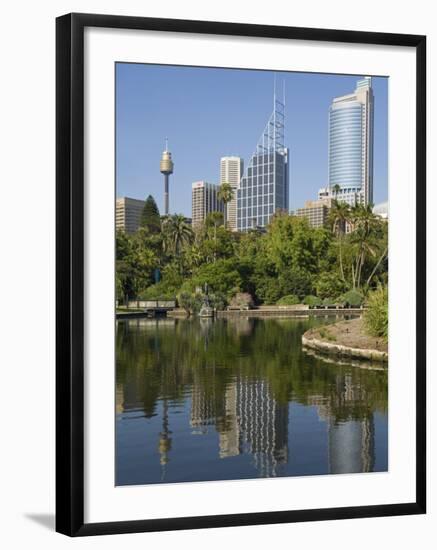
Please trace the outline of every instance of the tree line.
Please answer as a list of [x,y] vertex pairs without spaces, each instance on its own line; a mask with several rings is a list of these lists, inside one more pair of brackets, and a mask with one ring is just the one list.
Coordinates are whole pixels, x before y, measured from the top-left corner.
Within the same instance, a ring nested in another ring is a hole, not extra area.
[[[209,213],[201,226],[194,229],[182,214],[161,217],[155,201],[151,195],[146,201],[138,231],[131,235],[118,231],[116,237],[116,291],[119,302],[134,298],[147,299],[167,298],[196,299],[201,289],[208,285],[211,299],[216,301],[216,306],[223,307],[238,293],[246,293],[258,304],[295,303],[303,302],[311,305],[344,303],[358,306],[371,291],[388,284],[388,223],[373,214],[371,205],[352,206],[334,199],[326,227],[312,228],[306,219],[284,212],[277,212],[265,230],[256,229],[243,233],[230,231],[225,222],[226,216],[219,212]],[[227,204],[232,196],[232,191],[226,183],[220,191],[222,200]]]

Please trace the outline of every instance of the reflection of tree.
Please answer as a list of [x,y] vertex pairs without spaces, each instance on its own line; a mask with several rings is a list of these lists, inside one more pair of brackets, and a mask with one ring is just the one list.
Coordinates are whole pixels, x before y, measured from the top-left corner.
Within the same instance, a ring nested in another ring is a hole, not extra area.
[[[238,318],[238,320],[218,320],[199,326],[199,320],[150,320],[124,321],[117,324],[117,387],[123,387],[123,397],[118,398],[119,410],[142,409],[146,417],[156,416],[158,402],[165,402],[165,407],[183,403],[187,395],[191,396],[191,425],[194,431],[202,433],[212,427],[219,433],[219,453],[223,458],[237,455],[241,452],[250,452],[258,463],[259,475],[275,475],[273,470],[287,459],[288,404],[291,400],[306,405],[317,405],[321,418],[327,418],[332,450],[335,445],[340,449],[339,438],[347,446],[347,436],[352,443],[361,437],[367,450],[360,459],[361,471],[370,471],[373,467],[373,411],[387,411],[387,371],[372,371],[346,366],[330,365],[316,358],[303,354],[301,347],[301,333],[320,320],[269,319],[263,320]],[[159,445],[162,460],[167,461],[170,448],[168,417],[162,428]],[[354,434],[346,433],[345,424],[357,427]]]

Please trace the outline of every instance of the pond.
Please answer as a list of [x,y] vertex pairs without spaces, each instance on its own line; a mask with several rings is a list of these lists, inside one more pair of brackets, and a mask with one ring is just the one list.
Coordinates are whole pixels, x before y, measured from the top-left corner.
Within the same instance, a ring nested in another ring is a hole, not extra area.
[[282,476],[295,476],[386,471],[388,466],[387,370],[362,368],[306,354],[301,345],[301,336],[308,328],[336,320],[325,318],[250,318],[237,316],[225,319],[133,319],[116,321],[116,485],[124,485],[241,479]]

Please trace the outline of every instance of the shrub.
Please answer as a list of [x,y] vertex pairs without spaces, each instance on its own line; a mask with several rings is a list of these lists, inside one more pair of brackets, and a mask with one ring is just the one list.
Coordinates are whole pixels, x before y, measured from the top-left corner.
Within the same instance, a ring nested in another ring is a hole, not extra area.
[[277,301],[277,305],[293,305],[300,304],[301,302],[298,296],[292,294],[284,296]]
[[175,300],[175,294],[174,289],[170,288],[162,281],[160,282],[150,286],[144,290],[138,295],[138,299],[145,300],[155,300],[159,299],[166,300]]
[[230,302],[230,305],[234,307],[238,307],[242,308],[245,307],[249,308],[253,306],[254,304],[252,296],[248,293],[238,292],[232,298]]
[[367,308],[364,315],[364,322],[366,330],[370,335],[384,338],[386,341],[388,337],[388,290],[386,286],[381,285],[374,291],[369,293],[366,304]]
[[362,294],[358,291],[354,290],[351,290],[341,295],[338,299],[339,302],[343,303],[348,307],[360,307],[362,304],[364,299]]
[[193,314],[197,314],[200,310],[202,306],[204,300],[202,294],[195,294],[184,291],[178,295],[178,302],[179,306],[183,308],[189,315]]
[[331,297],[328,297],[324,299],[322,303],[325,306],[332,306],[336,305],[337,301],[337,300]]
[[182,291],[178,296],[178,306],[182,308],[189,314],[191,313],[191,301],[192,297],[191,293],[184,291]]
[[227,302],[226,295],[222,293],[218,292],[214,292],[214,293],[208,295],[209,302],[211,307],[218,310],[224,310],[227,304]]
[[322,298],[329,298],[332,296],[337,296],[346,290],[344,281],[342,282],[338,274],[334,272],[322,272],[318,277],[315,284],[316,288],[316,294]]
[[321,305],[322,304],[322,300],[318,297],[313,295],[309,295],[304,298],[303,303],[311,307],[316,307]]

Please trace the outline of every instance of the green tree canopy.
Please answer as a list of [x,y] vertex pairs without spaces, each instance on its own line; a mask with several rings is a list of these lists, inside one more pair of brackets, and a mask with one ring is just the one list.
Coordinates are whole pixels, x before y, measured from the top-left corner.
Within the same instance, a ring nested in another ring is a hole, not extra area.
[[145,201],[145,205],[143,209],[141,217],[140,226],[147,229],[151,233],[159,233],[161,230],[161,220],[159,210],[157,205],[153,196],[149,195]]

